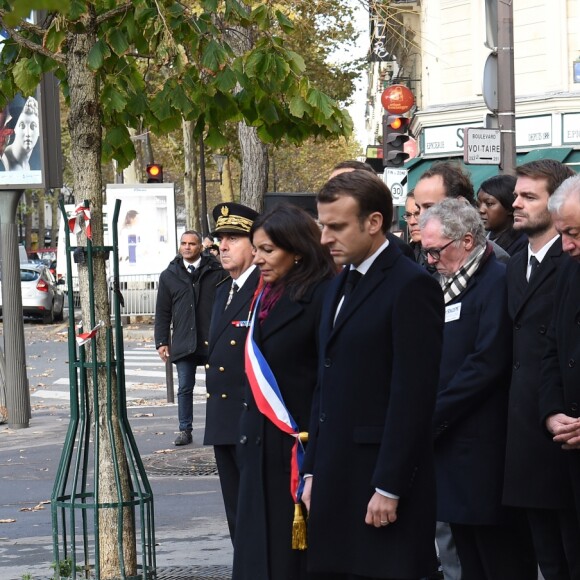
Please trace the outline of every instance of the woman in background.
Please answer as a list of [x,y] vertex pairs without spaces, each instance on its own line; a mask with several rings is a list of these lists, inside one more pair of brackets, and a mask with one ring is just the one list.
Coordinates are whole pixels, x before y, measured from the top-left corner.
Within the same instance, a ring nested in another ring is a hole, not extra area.
[[484,228],[488,231],[488,239],[494,242],[505,250],[510,256],[528,245],[527,236],[522,232],[513,229],[513,211],[512,204],[514,200],[514,193],[516,178],[510,175],[497,175],[483,181],[477,195],[479,212],[484,224]]
[[250,233],[250,238],[254,247],[254,263],[261,269],[262,289],[254,304],[246,352],[246,373],[248,380],[238,450],[241,472],[234,552],[233,580],[302,580],[307,578],[304,550],[292,549],[292,532],[297,502],[296,489],[291,494],[291,476],[296,474],[291,466],[296,438],[275,424],[263,401],[268,395],[257,386],[255,378],[261,371],[247,361],[260,354],[278,386],[281,404],[292,419],[294,434],[301,433],[300,441],[306,441],[313,394],[317,379],[318,352],[317,343],[319,316],[327,280],[335,275],[336,269],[327,249],[320,244],[320,230],[311,216],[296,206],[280,204],[255,220]]

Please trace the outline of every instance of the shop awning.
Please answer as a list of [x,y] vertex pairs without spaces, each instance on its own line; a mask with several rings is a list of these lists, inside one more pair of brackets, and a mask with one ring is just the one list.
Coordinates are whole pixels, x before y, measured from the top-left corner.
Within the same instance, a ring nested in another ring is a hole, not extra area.
[[413,190],[417,182],[423,173],[429,169],[434,164],[443,161],[452,161],[457,163],[462,166],[470,176],[476,192],[479,188],[480,184],[486,179],[498,173],[498,167],[494,165],[465,165],[462,158],[455,157],[453,158],[443,159],[439,158],[435,159],[425,159],[415,158],[405,166],[409,169],[408,190],[409,192]]
[[[413,190],[417,182],[423,173],[429,169],[433,164],[443,161],[452,161],[461,165],[470,175],[476,193],[481,184],[485,179],[498,174],[498,167],[494,165],[465,165],[462,157],[436,158],[431,158],[427,159],[418,157],[411,160],[404,166],[409,170],[408,187],[409,192]],[[517,154],[517,164],[520,165],[532,161],[542,159],[553,159],[571,166],[575,171],[580,173],[580,151],[569,147],[555,147],[553,148],[541,148],[532,150],[528,152]]]

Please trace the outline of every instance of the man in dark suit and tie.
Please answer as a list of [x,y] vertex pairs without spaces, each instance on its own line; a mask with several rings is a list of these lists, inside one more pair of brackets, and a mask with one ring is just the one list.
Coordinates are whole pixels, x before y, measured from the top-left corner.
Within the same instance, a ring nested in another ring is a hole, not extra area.
[[557,161],[542,159],[516,167],[517,180],[514,193],[514,228],[528,234],[529,246],[513,256],[507,266],[508,308],[513,324],[513,368],[510,389],[503,498],[504,504],[524,509],[531,531],[537,560],[545,580],[562,580],[580,578],[580,532],[576,518],[572,488],[568,475],[565,452],[547,437],[538,417],[538,391],[541,381],[541,362],[547,343],[547,332],[552,316],[556,281],[562,266],[567,260],[562,250],[562,241],[548,210],[548,201],[559,185],[574,173],[569,167]]
[[565,180],[549,200],[548,207],[557,231],[561,234],[563,250],[570,256],[561,266],[553,301],[554,306],[547,338],[548,345],[542,361],[542,376],[539,401],[540,413],[547,429],[553,438],[554,442],[563,448],[567,459],[570,480],[575,496],[576,516],[580,517],[580,350],[580,177],[576,175]]
[[213,445],[231,539],[234,539],[239,481],[239,470],[236,460],[236,446],[239,436],[240,415],[243,409],[243,394],[245,382],[244,361],[244,345],[248,328],[248,315],[260,277],[258,269],[252,264],[253,254],[249,236],[251,226],[258,213],[252,209],[237,203],[230,202],[217,205],[212,212],[216,225],[212,235],[220,239],[220,257],[223,268],[231,275],[218,286],[213,307],[209,336],[209,351],[206,369],[207,402],[204,445]]
[[[324,184],[317,198],[323,245],[327,245],[336,263],[345,269],[330,285],[321,317],[319,383],[315,396],[303,471],[307,475],[303,500],[309,511],[309,570],[329,579],[418,579],[429,575],[437,566],[434,546],[435,520],[435,488],[430,424],[436,395],[442,339],[443,299],[439,285],[423,268],[407,258],[385,237],[393,212],[391,195],[383,181],[363,170],[341,173]],[[348,296],[344,298],[347,279],[360,278]]]

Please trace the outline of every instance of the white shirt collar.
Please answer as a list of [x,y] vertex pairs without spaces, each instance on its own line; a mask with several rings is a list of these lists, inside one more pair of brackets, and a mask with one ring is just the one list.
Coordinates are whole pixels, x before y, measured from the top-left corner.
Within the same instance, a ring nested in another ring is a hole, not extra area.
[[529,244],[528,245],[528,263],[529,265],[529,260],[532,255],[536,257],[540,264],[544,258],[551,247],[561,235],[558,234],[549,241],[537,252],[533,253]]
[[385,239],[384,243],[370,256],[364,260],[361,264],[360,264],[355,268],[351,264],[350,269],[355,269],[363,275],[365,275],[368,271],[378,256],[387,248],[389,244],[389,240]]
[[253,264],[243,272],[238,278],[232,280],[236,283],[237,286],[240,290],[244,284],[250,276],[255,269],[257,267]]

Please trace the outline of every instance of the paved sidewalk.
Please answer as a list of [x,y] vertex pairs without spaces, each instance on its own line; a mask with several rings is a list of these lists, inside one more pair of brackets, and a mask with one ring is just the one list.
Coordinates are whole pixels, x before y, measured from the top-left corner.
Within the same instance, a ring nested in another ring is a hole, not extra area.
[[[177,449],[173,444],[177,427],[177,408],[160,399],[147,401],[141,406],[128,408],[128,416],[154,495],[156,554],[159,580],[230,579],[232,553],[218,480],[211,450],[202,446],[205,415],[205,395],[195,394],[193,444]],[[34,580],[46,580],[53,574],[50,566],[53,560],[50,497],[69,421],[68,406],[42,406],[33,410],[29,429],[14,430],[0,424],[0,523],[0,542],[1,580],[21,580],[26,573]]]

